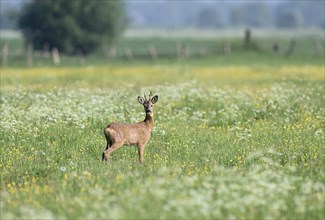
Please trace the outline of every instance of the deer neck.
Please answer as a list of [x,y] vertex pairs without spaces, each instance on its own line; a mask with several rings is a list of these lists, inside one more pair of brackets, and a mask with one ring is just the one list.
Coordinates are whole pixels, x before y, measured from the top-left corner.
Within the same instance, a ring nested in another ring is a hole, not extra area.
[[151,114],[146,114],[146,116],[144,122],[148,128],[152,129],[153,128],[154,120],[153,113],[149,113]]

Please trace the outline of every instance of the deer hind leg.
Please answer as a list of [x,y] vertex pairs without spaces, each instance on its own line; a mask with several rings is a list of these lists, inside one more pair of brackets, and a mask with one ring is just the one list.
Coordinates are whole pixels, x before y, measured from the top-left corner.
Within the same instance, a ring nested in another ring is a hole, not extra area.
[[107,128],[104,129],[104,133],[106,140],[107,144],[105,149],[103,153],[102,154],[102,161],[105,161],[103,160],[107,161],[107,158],[105,152],[109,149],[112,144],[112,143],[109,137],[107,130]]
[[113,143],[110,146],[108,145],[106,145],[110,147],[108,147],[106,148],[102,155],[102,161],[107,161],[107,159],[113,151],[114,151],[121,147],[123,145],[122,141],[121,143],[115,143],[117,142]]
[[110,150],[111,143],[109,142],[108,141],[105,149],[103,153],[102,154],[102,161],[107,161],[107,158],[106,153],[108,150],[109,148]]

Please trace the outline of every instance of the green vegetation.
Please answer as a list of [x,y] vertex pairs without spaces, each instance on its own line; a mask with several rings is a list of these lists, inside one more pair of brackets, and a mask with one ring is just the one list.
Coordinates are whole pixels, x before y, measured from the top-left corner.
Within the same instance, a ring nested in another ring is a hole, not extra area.
[[[116,42],[115,46],[116,50],[116,57],[109,57],[109,45],[101,47],[93,54],[86,56],[71,56],[61,55],[61,66],[84,66],[123,65],[147,65],[158,64],[193,65],[235,65],[278,65],[291,64],[295,65],[306,64],[312,64],[323,65],[324,61],[324,48],[325,42],[323,36],[323,32],[319,32],[304,36],[300,36],[294,32],[289,34],[285,34],[289,36],[274,36],[270,32],[266,32],[264,37],[255,37],[253,30],[252,43],[252,47],[248,49],[244,47],[243,39],[239,37],[228,38],[224,37],[220,37],[214,38],[210,36],[205,38],[189,37],[175,37],[171,38],[161,37],[125,37]],[[6,44],[9,48],[8,62],[6,66],[13,67],[26,67],[26,48],[21,38],[1,38],[0,49]],[[34,55],[33,66],[40,67],[54,66],[51,57],[42,55],[42,50]],[[187,49],[188,57],[183,59],[178,59],[177,54],[177,46],[186,45]],[[153,61],[148,52],[149,45],[156,47],[159,59]],[[296,46],[292,54],[288,55],[291,37],[295,36]],[[132,61],[128,61],[125,55],[125,48],[130,49],[134,57]],[[223,50],[225,41],[229,43],[231,49],[229,54],[225,55]],[[278,46],[278,52],[273,52],[272,48],[276,43]]]
[[[290,65],[282,61],[270,61],[254,54],[238,55],[238,65],[216,65],[209,61],[182,62],[165,65],[165,61],[149,65],[136,62],[130,65],[108,65],[81,67],[5,68],[1,69],[1,176],[1,218],[48,219],[66,218],[145,219],[161,218],[206,219],[253,218],[324,219],[324,66],[318,61],[309,66],[294,59]],[[116,121],[131,123],[142,120],[144,116],[143,109],[136,101],[137,96],[149,91],[159,95],[159,101],[155,107],[155,127],[145,153],[145,163],[139,165],[136,148],[124,147],[113,153],[107,164],[100,161],[105,144],[103,129],[109,122]],[[257,58],[246,65],[243,61],[251,56]]]
[[[117,42],[117,57],[109,59],[105,48],[97,50],[95,54],[85,57],[61,56],[60,67],[54,67],[51,60],[37,51],[33,61],[33,67],[26,67],[24,43],[20,38],[1,38],[1,47],[8,45],[10,50],[7,67],[1,67],[1,116],[0,143],[1,192],[0,197],[1,219],[74,219],[78,218],[95,219],[175,219],[249,219],[324,219],[324,193],[325,189],[324,152],[324,37],[297,36],[295,52],[288,57],[287,53],[291,38],[285,37],[253,38],[250,48],[244,48],[242,39],[236,38],[227,39],[231,46],[231,53],[224,55],[222,49],[226,38],[137,38],[126,37]],[[113,121],[133,123],[144,119],[143,107],[137,103],[137,96],[150,91],[159,95],[159,101],[155,106],[155,125],[150,142],[146,147],[144,164],[138,164],[137,150],[133,147],[123,147],[112,154],[107,163],[101,162],[101,155],[105,147],[104,126]],[[147,55],[148,45],[154,45],[160,53],[173,54],[154,61]],[[181,43],[189,47],[189,58],[176,59],[176,45]],[[128,62],[123,52],[126,47],[133,51],[134,59]],[[202,47],[206,48],[206,54],[200,57],[194,53]],[[272,51],[273,44],[278,44],[278,54]],[[315,38],[317,42],[319,50],[315,50]]]
[[76,53],[89,54],[104,44],[110,44],[120,35],[126,24],[126,20],[122,1],[76,1],[54,0],[48,0],[38,1],[34,0],[26,4],[19,16],[18,26],[22,31],[24,36],[29,43],[33,43],[34,48],[41,50],[47,47],[48,49],[57,48],[59,51],[70,54],[78,54]]

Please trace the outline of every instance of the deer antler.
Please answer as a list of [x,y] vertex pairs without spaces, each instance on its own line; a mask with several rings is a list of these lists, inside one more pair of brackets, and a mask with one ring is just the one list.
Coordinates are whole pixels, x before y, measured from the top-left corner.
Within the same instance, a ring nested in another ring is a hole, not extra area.
[[153,95],[152,91],[150,91],[148,99],[147,98],[145,91],[144,94],[144,99],[147,101],[151,99]]

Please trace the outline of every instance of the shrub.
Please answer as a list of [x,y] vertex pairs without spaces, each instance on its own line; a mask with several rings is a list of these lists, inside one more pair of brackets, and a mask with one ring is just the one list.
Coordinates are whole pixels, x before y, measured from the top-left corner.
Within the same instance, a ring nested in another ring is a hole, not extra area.
[[61,52],[70,53],[80,53],[87,54],[93,51],[102,44],[111,44],[119,35],[125,26],[125,16],[122,1],[76,1],[54,0],[35,0],[25,6],[19,19],[19,25],[27,41],[33,43],[35,49],[42,49],[46,44],[51,48],[57,47]]

